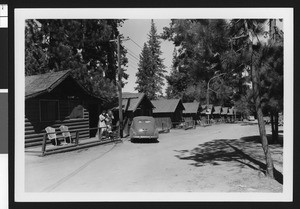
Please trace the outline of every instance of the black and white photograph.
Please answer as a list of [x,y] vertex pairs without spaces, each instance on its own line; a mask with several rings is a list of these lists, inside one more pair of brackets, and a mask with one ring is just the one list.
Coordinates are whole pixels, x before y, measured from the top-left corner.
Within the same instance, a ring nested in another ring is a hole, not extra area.
[[16,200],[25,201],[215,201],[292,201],[293,192],[293,128],[292,124],[293,64],[293,9],[269,8],[197,9],[15,9],[15,182]]

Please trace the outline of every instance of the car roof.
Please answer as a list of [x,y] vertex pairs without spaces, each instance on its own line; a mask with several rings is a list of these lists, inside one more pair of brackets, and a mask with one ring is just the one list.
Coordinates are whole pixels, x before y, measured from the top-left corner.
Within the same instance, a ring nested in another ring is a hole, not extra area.
[[138,117],[134,117],[133,120],[137,120],[148,119],[152,119],[153,121],[154,118],[150,116],[136,116]]

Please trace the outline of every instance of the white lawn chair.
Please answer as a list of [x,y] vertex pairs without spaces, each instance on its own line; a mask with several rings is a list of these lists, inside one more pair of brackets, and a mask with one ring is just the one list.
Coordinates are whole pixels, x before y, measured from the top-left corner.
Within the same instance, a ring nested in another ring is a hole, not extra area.
[[45,129],[48,134],[47,135],[48,139],[50,140],[52,144],[56,146],[60,145],[60,141],[58,140],[55,132],[55,128],[50,127],[46,127]]
[[61,131],[65,141],[66,144],[67,142],[67,144],[72,142],[72,138],[67,126],[63,125],[62,125],[58,128],[60,128],[60,132]]

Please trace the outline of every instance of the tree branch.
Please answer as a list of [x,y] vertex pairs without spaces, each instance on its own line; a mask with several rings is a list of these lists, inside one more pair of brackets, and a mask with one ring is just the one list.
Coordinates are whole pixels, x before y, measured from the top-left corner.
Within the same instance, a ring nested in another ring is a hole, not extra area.
[[235,37],[230,38],[233,40],[234,40],[242,38],[245,38],[249,36],[248,34],[239,36]]

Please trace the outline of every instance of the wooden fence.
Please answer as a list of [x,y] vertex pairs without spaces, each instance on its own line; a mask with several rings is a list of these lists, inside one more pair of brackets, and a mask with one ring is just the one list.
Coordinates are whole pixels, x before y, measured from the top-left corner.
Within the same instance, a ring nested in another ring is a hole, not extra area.
[[[45,155],[47,150],[46,149],[47,144],[49,144],[48,137],[46,137],[50,134],[56,134],[58,140],[64,138],[62,135],[62,133],[66,132],[70,132],[71,134],[72,142],[75,142],[66,147],[64,146],[55,148],[55,150],[63,149],[67,149],[67,148],[79,146],[80,144],[79,140],[81,139],[80,137],[80,133],[92,130],[100,130],[100,128],[96,127],[95,128],[81,129],[74,130],[70,131],[58,131],[51,133],[46,133],[43,135],[42,148],[42,156],[44,156]],[[122,140],[119,138],[119,134],[118,127],[116,126],[114,127],[113,128],[114,132],[114,136],[112,140]]]

